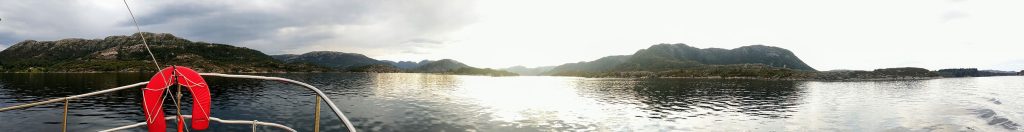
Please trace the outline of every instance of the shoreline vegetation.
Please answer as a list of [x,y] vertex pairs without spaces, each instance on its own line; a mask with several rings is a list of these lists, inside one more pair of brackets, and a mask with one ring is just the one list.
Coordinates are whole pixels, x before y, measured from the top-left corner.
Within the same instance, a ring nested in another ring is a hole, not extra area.
[[[300,54],[268,55],[256,50],[224,44],[195,42],[164,33],[146,33],[147,41],[157,60],[163,64],[185,65],[201,72],[242,73],[327,73],[350,72],[385,73],[424,73],[458,75],[509,76],[527,75],[566,76],[598,78],[687,78],[732,79],[799,80],[850,81],[897,80],[914,80],[950,77],[971,77],[1024,75],[1024,71],[1017,72],[1011,71],[979,70],[974,68],[942,69],[933,71],[922,68],[909,67],[877,69],[872,71],[850,70],[819,71],[807,65],[789,50],[777,47],[760,45],[745,46],[732,49],[710,48],[701,49],[684,44],[657,44],[629,55],[617,55],[604,57],[596,60],[533,68],[519,66],[501,69],[481,68],[473,67],[451,59],[412,61],[394,61],[374,59],[361,54],[330,51],[316,51]],[[136,33],[129,36],[111,36],[101,39],[86,39],[74,38],[51,41],[26,40],[15,44],[0,52],[0,73],[138,73],[152,72],[156,70]]]

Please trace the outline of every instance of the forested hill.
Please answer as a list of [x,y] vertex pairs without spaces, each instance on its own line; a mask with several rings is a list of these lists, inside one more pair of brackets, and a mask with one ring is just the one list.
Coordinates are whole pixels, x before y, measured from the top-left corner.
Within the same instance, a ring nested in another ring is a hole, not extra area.
[[772,69],[778,68],[785,69],[791,69],[805,71],[817,71],[806,64],[793,53],[786,49],[776,47],[760,45],[745,46],[733,49],[727,49],[713,48],[701,49],[689,46],[685,44],[658,44],[645,49],[640,50],[631,55],[608,56],[594,61],[564,64],[556,67],[547,73],[549,74],[560,75],[571,75],[585,73],[630,72],[655,72],[676,70],[694,68],[706,68],[710,66],[729,65],[744,65],[751,64],[767,66]]
[[295,54],[272,55],[273,58],[286,62],[293,63],[307,63],[316,64],[343,70],[351,69],[357,67],[376,64],[382,64],[386,65],[389,64],[366,56],[361,54],[353,53],[349,53],[330,51],[315,51],[297,55]]
[[810,71],[815,71],[815,69],[807,65],[789,50],[777,47],[758,45],[745,46],[733,49],[710,48],[704,49],[700,49],[683,44],[659,44],[646,49],[640,50],[633,54],[631,58],[618,68],[628,70],[667,69],[684,68],[702,64],[709,65],[750,64],[763,64],[768,66]]
[[319,65],[333,68],[339,71],[362,72],[402,72],[425,73],[457,74],[464,75],[477,75],[506,76],[515,75],[517,74],[501,70],[485,68],[476,68],[451,59],[443,59],[435,61],[429,60],[424,60],[419,62],[401,61],[398,62],[374,59],[361,54],[330,51],[315,51],[297,55],[293,54],[277,55],[273,55],[273,58],[287,62],[294,63],[301,63]]
[[[0,52],[0,71],[9,72],[120,72],[155,71],[155,68],[144,46],[138,33],[128,36],[111,36],[101,39],[85,39],[75,38],[52,41],[42,41],[28,40],[17,43]],[[144,33],[151,50],[162,66],[175,65],[187,66],[202,72],[270,72],[325,71],[330,69],[319,66],[306,64],[286,64],[256,50],[228,45],[202,42],[195,42],[164,33]]]
[[[151,49],[162,66],[175,65],[187,66],[202,72],[306,72],[329,71],[392,72],[413,72],[467,74],[510,75],[508,71],[472,67],[454,60],[422,61],[418,63],[382,61],[359,54],[328,51],[319,51],[298,55],[287,55],[269,56],[259,51],[230,45],[201,42],[195,42],[164,33],[145,33]],[[711,48],[705,49],[694,48],[684,44],[659,44],[638,51],[631,55],[609,56],[594,61],[564,64],[547,70],[547,75],[565,75],[602,74],[620,72],[666,72],[693,74],[698,72],[680,72],[679,70],[699,68],[704,71],[711,70],[731,69],[736,70],[755,69],[752,74],[775,73],[768,70],[791,69],[801,71],[816,71],[805,64],[789,50],[776,47],[757,45],[728,49]],[[75,38],[52,41],[42,41],[28,40],[17,43],[0,52],[0,72],[121,72],[156,71],[143,45],[139,33],[128,36],[111,36],[101,39],[83,39]],[[748,64],[762,65],[753,66]]]

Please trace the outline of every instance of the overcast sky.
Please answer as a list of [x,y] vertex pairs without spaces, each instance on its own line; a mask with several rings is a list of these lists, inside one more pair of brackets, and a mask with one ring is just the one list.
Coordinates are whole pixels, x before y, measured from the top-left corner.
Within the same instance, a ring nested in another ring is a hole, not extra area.
[[[631,54],[637,50],[661,43],[684,43],[701,48],[734,48],[747,45],[762,44],[789,49],[814,68],[821,70],[842,69],[866,70],[889,67],[922,67],[932,69],[959,67],[976,67],[985,69],[1024,70],[1024,7],[1024,0],[870,0],[842,1],[803,0],[747,1],[730,0],[698,1],[667,0],[661,1],[631,0],[612,1],[596,0],[505,0],[483,1],[457,0],[320,0],[298,1],[230,0],[222,1],[141,1],[129,0],[144,31],[170,33],[195,41],[222,43],[253,48],[269,54],[301,53],[318,50],[326,50],[367,54],[371,57],[390,60],[455,59],[473,66],[498,68],[517,65],[542,66],[593,60],[604,56]],[[121,0],[86,1],[0,0],[0,50],[23,40],[53,40],[63,38],[100,38],[112,35],[129,35],[135,30]]]

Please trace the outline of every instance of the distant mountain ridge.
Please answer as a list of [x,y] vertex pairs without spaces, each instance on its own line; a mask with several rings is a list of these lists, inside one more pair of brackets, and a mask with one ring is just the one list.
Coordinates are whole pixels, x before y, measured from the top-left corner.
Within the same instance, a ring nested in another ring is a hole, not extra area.
[[[789,50],[777,47],[758,45],[745,46],[732,49],[710,48],[700,49],[684,44],[660,44],[641,49],[633,54],[608,56],[596,60],[565,64],[556,66],[530,68],[519,66],[502,69],[478,68],[451,59],[412,61],[399,61],[377,60],[361,54],[330,51],[316,51],[303,54],[291,54],[270,56],[255,50],[223,44],[196,42],[165,33],[141,33],[146,35],[151,50],[162,67],[173,65],[187,66],[202,72],[327,72],[338,71],[383,73],[400,72],[504,76],[521,74],[526,75],[549,75],[595,77],[680,77],[794,79],[839,80],[879,80],[902,79],[923,79],[941,77],[967,77],[1024,75],[1024,71],[1017,72],[1013,71],[980,70],[972,68],[941,69],[937,71],[913,67],[884,68],[872,71],[850,70],[839,70],[820,72],[806,64]],[[141,34],[136,33],[129,36],[111,36],[100,39],[87,39],[73,38],[50,41],[27,40],[14,44],[0,52],[0,72],[144,72],[157,70],[139,38]]]
[[598,59],[593,61],[585,62],[569,63],[557,66],[553,68],[544,74],[555,74],[565,72],[606,72],[611,71],[615,69],[620,65],[624,63],[632,57],[629,55],[616,55],[614,56],[609,56]]
[[371,58],[361,54],[353,53],[348,53],[332,51],[314,51],[298,55],[292,54],[272,55],[273,58],[284,62],[291,63],[308,63],[317,64],[342,70],[346,70],[357,67],[376,64],[387,64],[387,63]]
[[[84,39],[74,38],[51,41],[42,41],[28,40],[17,43],[0,52],[0,71],[13,72],[123,72],[152,71],[156,70],[140,38],[139,33],[128,36],[110,36],[103,39]],[[237,47],[229,45],[201,42],[194,42],[165,33],[150,33],[145,33],[149,47],[161,65],[185,65],[202,72],[276,72],[299,71],[324,71],[329,69],[313,65],[293,64],[287,64],[276,60],[262,52],[242,47]]]
[[433,61],[428,61],[428,63],[424,64],[422,64],[414,69],[414,71],[423,72],[442,72],[454,70],[462,68],[464,68],[471,67],[463,63],[450,59],[441,59],[443,60]]
[[563,64],[552,69],[546,74],[555,74],[597,72],[636,71],[648,71],[652,72],[673,70],[677,69],[701,67],[711,65],[759,64],[773,67],[784,68],[808,71],[817,71],[806,64],[790,51],[782,48],[760,45],[745,46],[733,49],[709,48],[705,49],[701,49],[689,46],[685,44],[658,44],[645,49],[641,49],[631,55],[621,55],[604,57],[593,61]]
[[433,62],[434,61],[428,60],[423,60],[418,62],[408,61],[400,61],[396,62],[387,60],[383,60],[381,61],[392,65],[401,69],[405,69],[408,70],[413,69],[422,65]]
[[274,59],[290,63],[300,63],[318,65],[333,68],[340,71],[361,72],[375,72],[379,73],[402,72],[432,73],[475,75],[508,76],[517,74],[505,71],[485,68],[476,68],[451,59],[443,59],[435,61],[429,60],[424,60],[419,62],[405,61],[401,61],[397,62],[385,60],[377,60],[361,54],[353,53],[348,53],[332,51],[314,51],[298,55],[294,54],[273,55]]
[[514,67],[510,67],[502,69],[503,70],[515,73],[522,75],[542,75],[547,72],[554,68],[556,66],[548,66],[534,67],[530,68],[523,66],[512,66]]

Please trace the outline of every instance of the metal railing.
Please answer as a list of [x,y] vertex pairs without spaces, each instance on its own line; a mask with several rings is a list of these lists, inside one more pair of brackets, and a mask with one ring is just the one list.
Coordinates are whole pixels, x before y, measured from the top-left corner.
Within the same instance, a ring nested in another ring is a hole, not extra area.
[[74,99],[102,94],[136,87],[148,84],[148,80],[147,82],[141,82],[134,84],[108,89],[84,94],[76,95],[65,97],[57,98],[44,101],[37,102],[19,105],[1,108],[0,107],[0,112],[17,109],[25,108],[33,106],[41,105],[46,104],[58,102]]
[[[315,123],[314,130],[319,130],[319,102],[322,99],[342,122],[348,131],[355,132],[355,128],[339,108],[322,91],[315,87],[306,83],[284,78],[276,77],[270,77],[250,75],[239,75],[215,73],[199,73],[203,76],[211,76],[231,78],[256,79],[279,81],[286,82],[302,86],[307,89],[316,93],[317,98]],[[59,102],[63,101],[65,103],[64,114],[64,120],[62,124],[62,131],[66,131],[67,109],[69,100],[117,91],[133,88],[148,84],[148,82],[140,82],[133,84],[127,85],[99,91],[65,97],[58,98],[42,101],[12,106],[0,108],[0,112],[31,107],[46,104]],[[240,124],[241,122],[245,122],[245,124],[262,125],[271,126],[285,129],[291,131],[295,130],[282,125],[274,123],[251,121],[225,120],[217,118],[211,117],[212,120],[228,124]],[[140,126],[146,124],[144,122],[134,124],[120,127],[104,131],[109,131],[120,130]],[[166,117],[166,119],[175,119],[175,117],[171,116],[170,117]],[[191,116],[187,116],[186,118],[191,118]]]
[[[280,124],[267,122],[252,121],[238,120],[225,120],[214,117],[210,117],[209,119],[213,121],[222,123],[227,124],[249,124],[256,125],[269,126],[286,130],[290,132],[295,132],[297,131],[291,128]],[[135,124],[118,127],[110,129],[98,131],[101,132],[110,132],[123,130],[141,126],[146,125],[146,122],[140,122]],[[164,120],[176,120],[176,116],[168,116],[164,118],[166,119]],[[184,116],[182,117],[187,119],[193,117],[190,115],[181,115]]]

